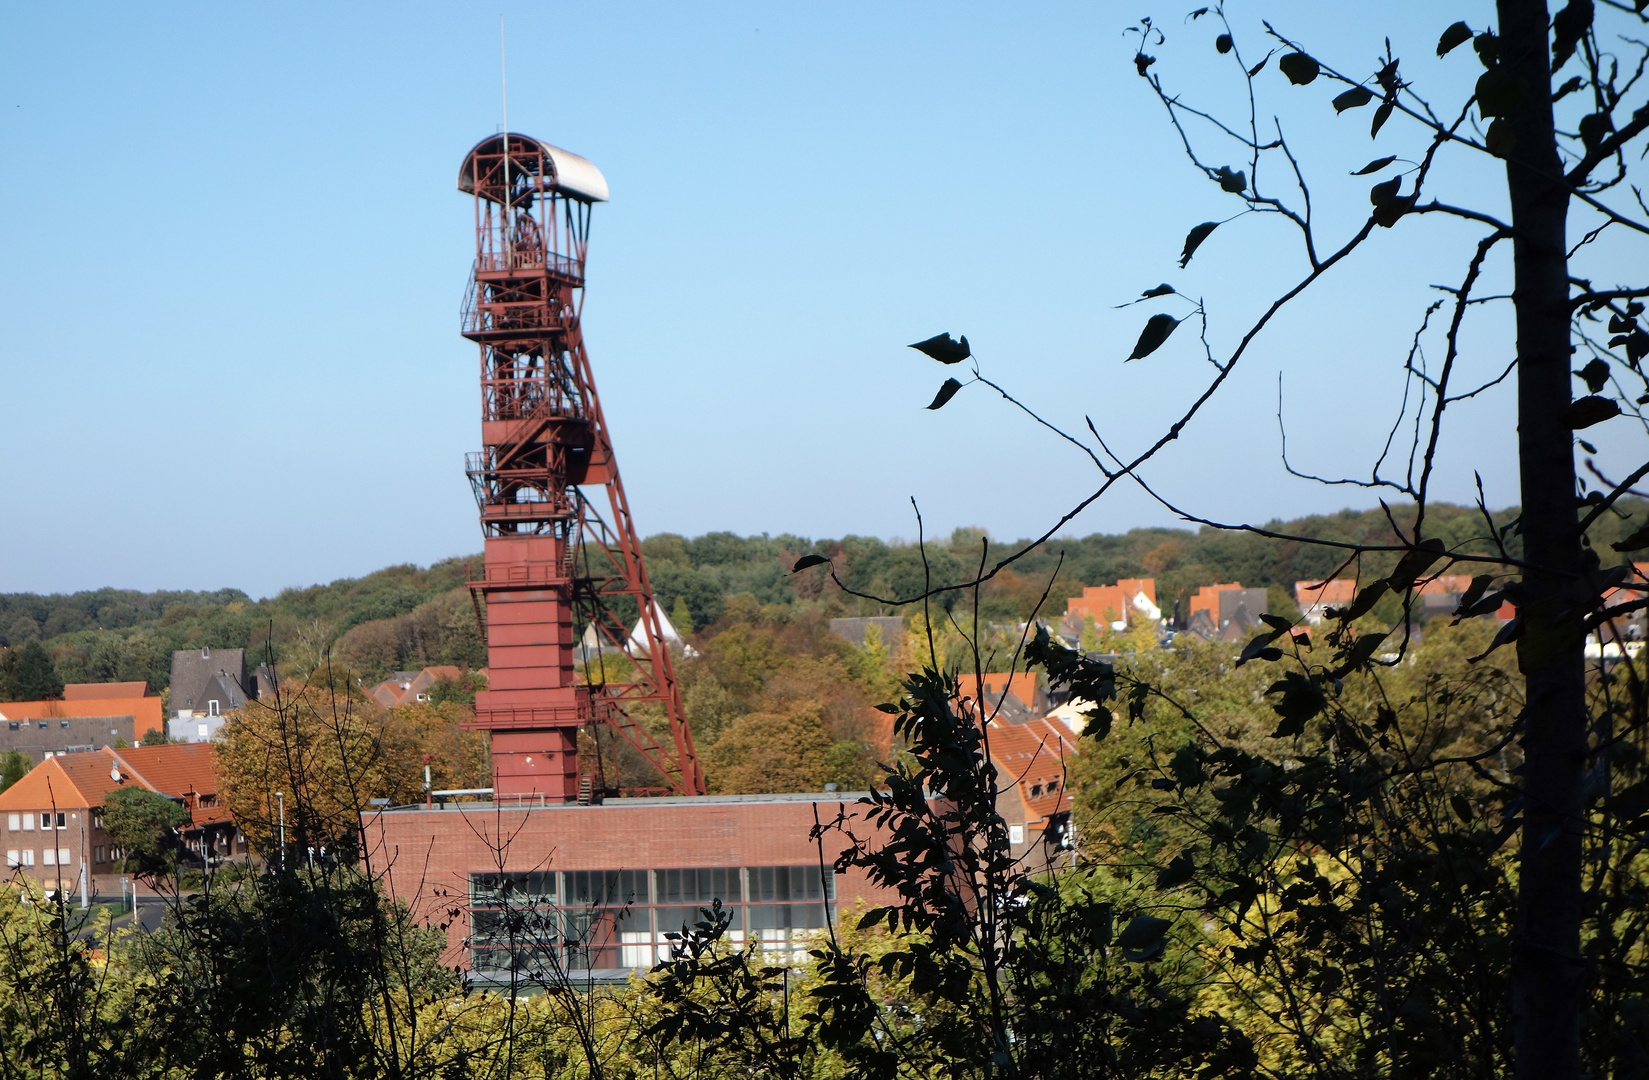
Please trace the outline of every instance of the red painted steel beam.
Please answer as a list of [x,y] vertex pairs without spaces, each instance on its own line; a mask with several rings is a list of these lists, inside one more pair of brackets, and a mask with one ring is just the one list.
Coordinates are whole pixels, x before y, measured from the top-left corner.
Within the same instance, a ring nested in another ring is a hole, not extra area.
[[[605,198],[605,180],[583,159],[522,136],[507,133],[481,141],[464,160],[458,187],[475,198],[476,259],[462,314],[462,334],[480,347],[483,449],[466,460],[485,538],[483,573],[470,582],[488,648],[489,688],[477,694],[475,727],[491,732],[495,796],[575,800],[581,786],[577,731],[592,724],[610,727],[658,771],[665,785],[679,794],[704,794],[705,784],[682,708],[680,690],[584,346],[580,317],[591,204]],[[610,604],[626,597],[640,618],[640,648],[632,649],[633,676],[616,683],[598,677],[604,665],[578,653],[580,637],[590,625],[608,650],[625,647],[631,635]],[[668,720],[673,746],[664,748],[627,710],[641,704],[656,705]],[[594,679],[579,678],[578,660],[593,660]],[[606,498],[585,493],[601,487]]]

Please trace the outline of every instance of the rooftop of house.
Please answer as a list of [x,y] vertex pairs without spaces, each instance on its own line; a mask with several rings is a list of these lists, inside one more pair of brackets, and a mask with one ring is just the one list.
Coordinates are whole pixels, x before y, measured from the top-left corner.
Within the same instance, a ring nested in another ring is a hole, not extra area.
[[388,678],[366,690],[367,695],[386,707],[392,707],[412,701],[439,681],[460,679],[463,674],[458,667],[449,665],[428,666],[418,671],[398,671],[391,674]]
[[1043,719],[1037,719],[1021,724],[992,723],[989,728],[990,755],[999,772],[998,783],[1017,785],[1027,809],[1036,819],[1046,819],[1049,815],[1069,810],[1073,802],[1065,782],[1068,761],[1079,753],[1077,739],[1060,724]]
[[[190,802],[189,796],[216,795],[215,748],[208,744],[170,744],[117,750],[107,746],[95,751],[56,755],[42,762],[0,795],[0,810],[25,810],[52,807],[102,807],[109,793],[128,784]],[[203,823],[197,811],[196,824]],[[212,808],[204,812],[213,817]]]
[[150,696],[146,680],[125,682],[78,683],[66,684],[63,691],[63,699],[71,701],[142,698]]
[[1358,590],[1358,583],[1352,579],[1333,579],[1326,581],[1296,581],[1294,588],[1295,599],[1302,608],[1310,608],[1315,606],[1348,605],[1354,600]]

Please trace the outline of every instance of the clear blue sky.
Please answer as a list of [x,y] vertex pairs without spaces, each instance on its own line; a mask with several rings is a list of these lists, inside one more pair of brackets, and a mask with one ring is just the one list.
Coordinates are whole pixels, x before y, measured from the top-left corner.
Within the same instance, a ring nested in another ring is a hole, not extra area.
[[[1220,349],[1269,292],[1299,272],[1298,250],[1277,221],[1248,217],[1219,231],[1184,273],[1176,260],[1186,229],[1237,207],[1189,168],[1133,65],[1125,29],[1146,5],[738,5],[509,3],[509,126],[587,156],[605,170],[614,198],[595,212],[585,312],[587,341],[641,531],[915,535],[908,499],[918,498],[933,531],[980,524],[1002,539],[1038,533],[1093,485],[1081,459],[975,386],[940,413],[922,411],[946,372],[902,346],[943,329],[968,335],[991,375],[1065,425],[1091,418],[1123,450],[1140,448],[1210,375],[1186,330],[1149,361],[1122,364],[1151,306],[1112,307],[1163,280],[1210,299]],[[457,313],[472,253],[470,206],[453,185],[464,152],[500,125],[497,6],[289,4],[277,5],[6,5],[0,23],[0,591],[237,586],[256,594],[480,549],[461,455],[479,443],[475,348],[458,336]],[[1148,473],[1171,495],[1211,515],[1254,520],[1373,503],[1366,493],[1290,481],[1277,466],[1276,379],[1287,376],[1292,454],[1316,471],[1364,470],[1402,389],[1395,372],[1431,278],[1449,279],[1470,233],[1400,228],[1262,340],[1213,410]],[[1421,86],[1456,92],[1476,71],[1430,55],[1442,24],[1487,6],[1265,4],[1265,14],[1348,67],[1368,71],[1385,32]],[[1292,91],[1271,71],[1263,81],[1305,153],[1331,237],[1365,212],[1367,182],[1345,174],[1377,154],[1418,151],[1412,126],[1369,142],[1366,111],[1337,122],[1320,87]],[[1466,499],[1475,466],[1497,505],[1517,500],[1508,394],[1487,394],[1461,420],[1439,494]],[[1228,106],[1237,87],[1210,47],[1214,31],[1164,7],[1163,69],[1191,94]],[[1131,490],[1100,501],[1071,531],[1113,531],[1172,520]],[[1505,330],[1489,324],[1473,338],[1472,370],[1498,370],[1509,356]],[[1448,174],[1461,198],[1492,187],[1494,169]],[[1237,4],[1251,55],[1262,54],[1252,4]]]

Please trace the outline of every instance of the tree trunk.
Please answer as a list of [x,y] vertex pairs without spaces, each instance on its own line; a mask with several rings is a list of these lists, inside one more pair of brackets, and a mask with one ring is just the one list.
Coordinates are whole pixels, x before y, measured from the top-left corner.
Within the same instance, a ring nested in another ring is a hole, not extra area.
[[1498,0],[1502,63],[1524,92],[1510,119],[1514,140],[1506,166],[1514,236],[1514,301],[1517,334],[1519,453],[1527,597],[1518,659],[1526,681],[1524,800],[1512,991],[1516,1076],[1530,1080],[1567,1080],[1579,1075],[1579,1019],[1584,971],[1580,956],[1583,783],[1586,729],[1585,671],[1576,605],[1584,602],[1584,557],[1578,533],[1573,437],[1565,413],[1571,397],[1566,220],[1568,193],[1554,135],[1547,8],[1545,0]]

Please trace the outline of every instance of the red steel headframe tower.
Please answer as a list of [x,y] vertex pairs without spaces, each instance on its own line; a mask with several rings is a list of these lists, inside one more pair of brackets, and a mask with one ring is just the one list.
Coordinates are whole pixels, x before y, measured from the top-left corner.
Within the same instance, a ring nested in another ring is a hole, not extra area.
[[[477,251],[473,276],[463,308],[463,335],[480,346],[483,450],[467,457],[485,538],[484,574],[469,584],[488,647],[489,689],[477,694],[475,727],[491,731],[495,798],[530,797],[571,801],[598,785],[579,771],[578,732],[587,725],[608,725],[640,753],[678,794],[703,794],[705,786],[682,710],[680,693],[582,340],[580,314],[591,206],[609,197],[603,174],[584,158],[519,134],[505,133],[481,141],[463,161],[457,187],[474,198]],[[673,753],[662,747],[627,711],[645,702],[662,710],[674,739]],[[620,648],[629,649],[636,673],[628,682],[606,682],[601,672]],[[640,619],[633,634],[613,610],[615,600]],[[605,487],[607,518],[582,489]],[[579,683],[574,660],[585,660],[587,679]]]

